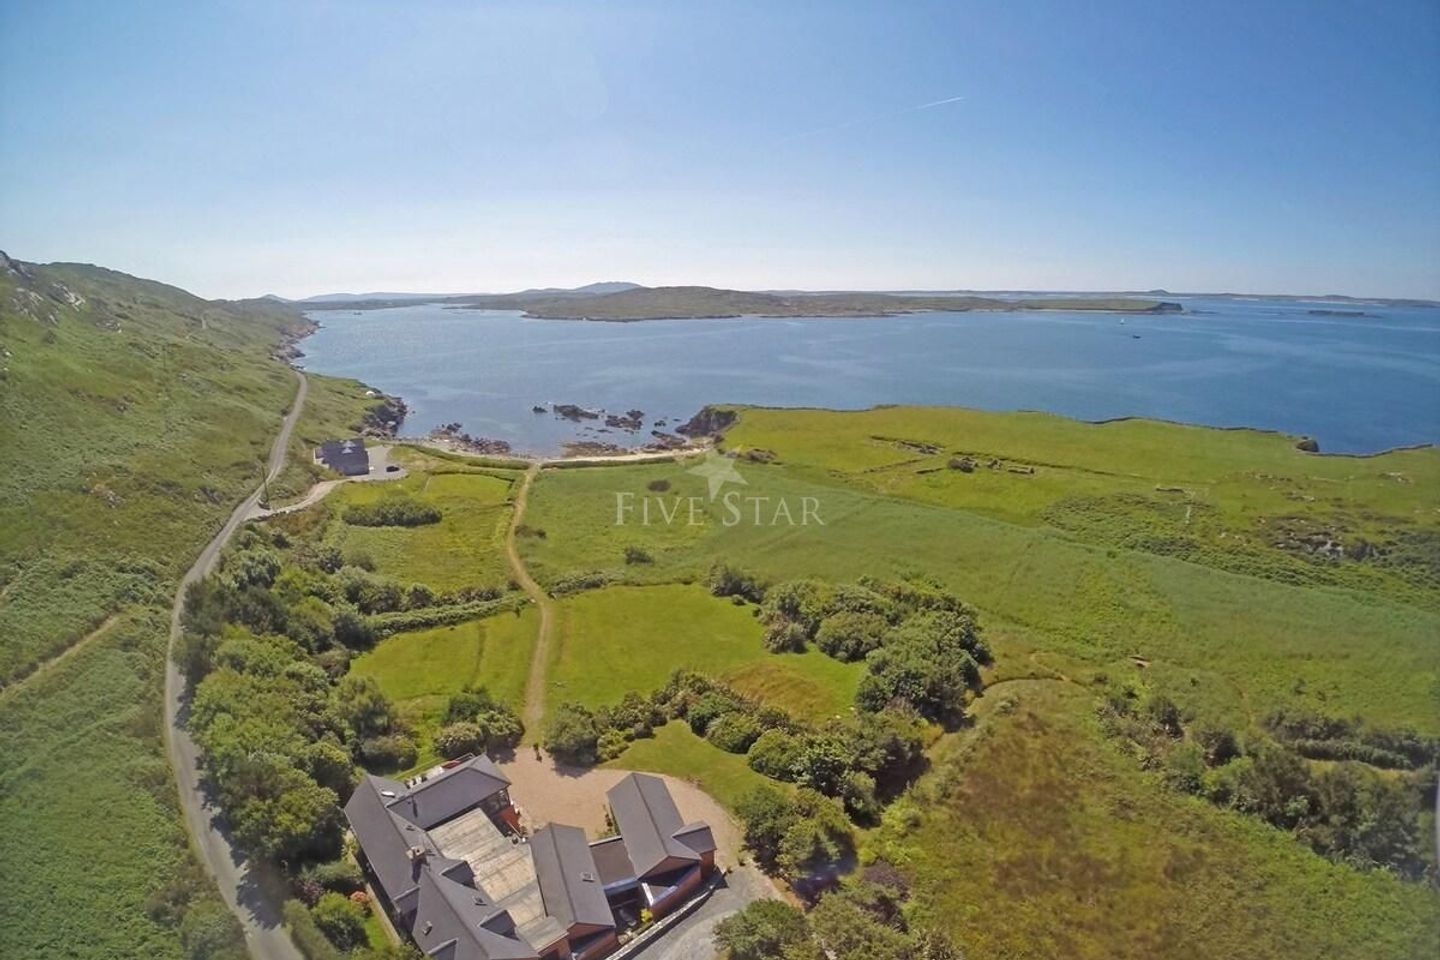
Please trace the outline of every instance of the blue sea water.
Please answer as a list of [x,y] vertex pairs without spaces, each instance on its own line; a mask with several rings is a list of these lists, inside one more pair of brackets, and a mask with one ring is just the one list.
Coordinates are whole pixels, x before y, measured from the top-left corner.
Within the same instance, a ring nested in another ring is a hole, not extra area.
[[[658,418],[676,425],[710,402],[850,409],[886,404],[933,404],[1050,411],[1088,420],[1141,416],[1220,426],[1252,426],[1314,436],[1326,452],[1366,452],[1440,440],[1440,308],[1295,299],[1175,298],[1186,313],[1131,316],[1085,312],[954,312],[871,318],[672,320],[619,323],[525,319],[519,312],[469,310],[430,304],[371,311],[314,311],[323,327],[301,345],[311,371],[354,377],[404,398],[412,408],[403,433],[417,436],[442,423],[459,421],[471,435],[510,441],[518,452],[555,453],[566,440],[589,439],[638,446]],[[532,412],[532,405],[554,402],[619,413],[636,407],[647,413],[644,432],[630,434]],[[1315,310],[1363,311],[1365,316],[1316,315]]]

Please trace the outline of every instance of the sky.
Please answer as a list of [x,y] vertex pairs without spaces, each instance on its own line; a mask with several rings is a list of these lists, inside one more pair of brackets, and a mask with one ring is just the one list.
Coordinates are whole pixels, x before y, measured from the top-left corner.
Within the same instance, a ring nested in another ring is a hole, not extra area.
[[760,289],[1006,289],[1228,291],[1440,298],[1440,1],[1174,2],[641,3],[275,2],[133,3],[0,0],[0,248],[23,260],[93,262],[216,297],[382,291],[481,292],[615,280]]

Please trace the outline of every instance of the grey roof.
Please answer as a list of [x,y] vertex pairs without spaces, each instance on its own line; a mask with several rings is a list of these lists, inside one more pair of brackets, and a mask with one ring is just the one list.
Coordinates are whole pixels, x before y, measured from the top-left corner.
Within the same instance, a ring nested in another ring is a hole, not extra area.
[[401,784],[396,797],[388,803],[390,809],[423,828],[429,829],[472,808],[485,799],[509,787],[510,781],[487,756],[480,754],[452,768],[407,788]]
[[635,868],[631,862],[623,838],[616,836],[590,844],[591,853],[599,872],[600,879],[605,886],[635,880],[636,876]]
[[[386,792],[397,792],[394,788],[404,789],[403,785],[374,776],[365,776],[343,808],[348,821],[386,895],[401,913],[409,912],[414,906],[413,897],[426,864],[437,871],[459,879],[469,879],[470,869],[467,863],[444,857],[425,830],[393,812],[387,806]],[[421,856],[411,856],[418,847]]]
[[674,835],[676,840],[698,853],[713,852],[716,848],[713,832],[708,824],[704,822],[698,821],[683,826]]
[[[630,859],[641,878],[680,866],[685,862],[699,862],[701,851],[677,838],[682,832],[693,841],[701,838],[696,837],[697,825],[685,826],[663,780],[653,775],[630,773],[606,793],[612,814],[622,836]],[[710,849],[714,850],[712,838]]]
[[357,437],[351,439],[327,441],[321,444],[317,451],[317,458],[342,474],[351,475],[368,472],[369,466],[368,453],[362,438]]
[[574,826],[551,824],[540,829],[532,837],[530,847],[546,912],[557,919],[567,930],[578,924],[606,927],[613,927],[615,922],[603,889],[598,868],[583,830]]
[[427,870],[420,877],[417,913],[412,930],[413,939],[425,954],[445,960],[538,960],[538,953],[517,935],[513,921],[508,913],[489,902],[483,892]]

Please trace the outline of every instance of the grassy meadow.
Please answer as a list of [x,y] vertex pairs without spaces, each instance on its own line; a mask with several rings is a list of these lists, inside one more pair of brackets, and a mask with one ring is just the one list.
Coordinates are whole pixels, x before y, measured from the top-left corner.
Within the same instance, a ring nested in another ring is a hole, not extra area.
[[[339,547],[345,554],[362,553],[373,561],[375,571],[408,582],[421,582],[440,592],[473,585],[504,586],[509,576],[503,549],[513,477],[497,473],[446,472],[413,474],[399,481],[345,484],[333,492],[325,501],[335,518],[324,533],[324,542]],[[340,519],[346,507],[403,495],[439,507],[443,518],[438,523],[414,527],[368,527],[346,524]]]
[[538,628],[538,615],[532,606],[517,611],[453,625],[398,633],[384,639],[352,662],[350,673],[374,678],[417,732],[421,751],[416,767],[427,767],[438,760],[430,746],[433,733],[441,724],[449,696],[467,687],[483,686],[498,700],[517,710],[521,706]]
[[761,644],[762,626],[753,615],[754,608],[711,597],[702,587],[684,584],[646,587],[616,586],[571,596],[558,603],[558,628],[548,669],[547,709],[567,700],[594,707],[618,702],[628,691],[647,693],[661,686],[673,670],[680,667],[722,679],[738,691],[777,705],[807,720],[820,721],[848,711],[862,671],[859,665],[840,663],[816,651],[781,656],[766,654]]
[[[1384,727],[1440,732],[1440,593],[1433,576],[1440,452],[1423,448],[1363,458],[1304,454],[1287,436],[1136,421],[1091,425],[1044,415],[896,408],[855,413],[743,410],[724,446],[756,457],[737,461],[741,497],[767,498],[760,523],[738,522],[684,464],[658,463],[543,472],[531,493],[527,522],[547,533],[521,542],[522,556],[541,583],[564,586],[580,577],[613,585],[563,600],[568,631],[596,630],[573,665],[558,659],[551,676],[598,677],[605,688],[652,671],[647,663],[623,665],[624,634],[649,631],[613,610],[621,597],[687,589],[720,559],[772,583],[805,575],[846,582],[862,575],[931,577],[978,608],[996,657],[974,726],[942,737],[932,750],[932,770],[864,842],[865,855],[893,861],[912,879],[917,907],[959,937],[971,956],[1418,956],[1433,952],[1440,929],[1440,898],[1427,886],[1331,863],[1279,829],[1169,789],[1101,734],[1093,714],[1100,692],[1119,686],[1172,697],[1191,719],[1254,733],[1276,706],[1303,707]],[[736,758],[668,726],[655,741],[638,741],[615,764],[653,767],[733,791]],[[775,684],[792,655],[763,655],[749,666],[729,667],[731,683]],[[815,497],[823,524],[771,523],[775,501]],[[645,500],[698,499],[696,521],[665,522],[658,508],[616,510]],[[686,632],[721,631],[732,611],[699,605],[685,614]],[[671,616],[661,604],[636,604],[637,615],[659,625]],[[1315,530],[1342,546],[1330,554],[1313,550]],[[625,547],[642,550],[650,562],[625,563]]]

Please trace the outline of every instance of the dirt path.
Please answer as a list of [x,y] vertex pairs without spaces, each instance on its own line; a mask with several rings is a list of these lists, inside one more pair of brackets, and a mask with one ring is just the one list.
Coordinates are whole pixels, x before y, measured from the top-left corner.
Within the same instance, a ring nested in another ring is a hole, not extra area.
[[36,681],[51,672],[60,664],[84,648],[110,630],[118,620],[121,614],[115,613],[105,618],[95,629],[48,660],[42,663],[22,678],[0,689],[0,702],[32,681]]
[[508,563],[516,582],[538,608],[539,624],[524,696],[523,716],[527,742],[539,742],[544,713],[546,686],[546,675],[554,621],[554,602],[530,575],[519,554],[517,543],[517,529],[522,522],[531,486],[541,467],[537,462],[529,467],[521,480],[514,500],[510,524],[506,534],[505,547]]
[[[282,924],[278,908],[267,896],[260,881],[258,865],[249,863],[230,841],[229,828],[222,811],[211,803],[200,767],[199,750],[186,727],[190,696],[189,685],[173,659],[175,646],[180,636],[186,589],[211,571],[226,543],[247,518],[263,494],[262,483],[236,509],[196,559],[179,584],[173,603],[165,681],[165,738],[185,825],[198,859],[214,879],[222,897],[241,923],[249,952],[257,960],[305,960]],[[295,370],[299,387],[272,445],[269,456],[267,478],[272,482],[282,469],[291,434],[303,408],[309,384],[302,372]]]

